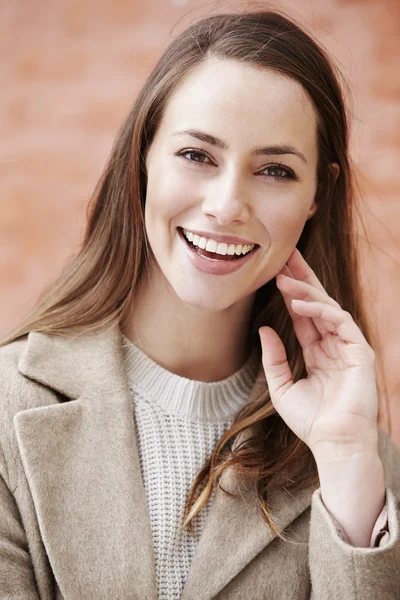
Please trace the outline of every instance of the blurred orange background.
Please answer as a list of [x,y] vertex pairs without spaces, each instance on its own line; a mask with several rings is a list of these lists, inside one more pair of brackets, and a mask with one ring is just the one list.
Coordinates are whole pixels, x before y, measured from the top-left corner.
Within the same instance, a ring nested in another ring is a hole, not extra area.
[[351,150],[362,183],[365,200],[364,212],[372,245],[363,244],[361,253],[363,282],[370,316],[377,323],[384,342],[383,359],[389,394],[382,401],[381,424],[392,431],[393,438],[400,444],[400,321],[397,310],[400,299],[400,7],[400,0],[304,0],[271,2],[197,2],[193,0],[36,0],[3,0],[0,5],[0,63],[2,92],[0,96],[0,162],[1,184],[0,221],[0,338],[4,336],[34,303],[44,286],[57,275],[67,259],[78,250],[84,228],[86,206],[109,153],[116,133],[145,79],[171,38],[199,17],[217,12],[250,7],[285,9],[303,24],[328,49],[350,84],[350,106],[352,130]]

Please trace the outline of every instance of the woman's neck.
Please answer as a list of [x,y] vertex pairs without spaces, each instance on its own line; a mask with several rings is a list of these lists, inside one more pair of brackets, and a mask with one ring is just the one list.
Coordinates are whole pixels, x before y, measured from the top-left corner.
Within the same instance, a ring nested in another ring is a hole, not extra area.
[[124,334],[152,359],[168,371],[189,379],[206,382],[219,381],[228,377],[241,368],[249,356],[251,351],[249,334],[251,310],[254,296],[249,297],[224,310],[210,311],[183,303],[163,281],[154,282],[150,285],[148,281],[142,283],[135,295],[134,305],[121,328]]

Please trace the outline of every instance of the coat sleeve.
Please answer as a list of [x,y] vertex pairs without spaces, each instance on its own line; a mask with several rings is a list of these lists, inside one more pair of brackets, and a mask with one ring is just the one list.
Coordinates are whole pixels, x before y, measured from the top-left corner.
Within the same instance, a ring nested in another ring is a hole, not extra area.
[[1,600],[39,600],[39,595],[37,589],[26,537],[16,502],[7,481],[7,471],[4,459],[0,448],[0,596]]
[[320,489],[315,490],[312,497],[311,508],[309,547],[309,565],[312,589],[311,600],[374,600],[378,598],[390,600],[400,600],[400,452],[398,447],[384,431],[380,431],[380,454],[384,464],[386,485],[386,504],[375,525],[371,538],[371,547],[361,548],[355,547],[348,543],[322,501]]
[[[387,500],[384,506],[376,521],[374,526],[372,532],[369,545],[371,547],[382,547],[388,544],[390,539],[390,535],[388,529],[388,511]],[[349,539],[346,533],[340,523],[329,513],[336,527],[341,538],[348,543],[350,543]]]
[[386,492],[386,500],[389,538],[382,542],[377,548],[360,548],[354,547],[343,540],[335,525],[334,521],[324,505],[321,498],[320,489],[315,491],[312,498],[311,511],[309,551],[309,565],[311,577],[312,592],[311,600],[377,600],[375,598],[400,599],[400,549],[399,526],[400,515],[399,504],[392,490],[387,487]]

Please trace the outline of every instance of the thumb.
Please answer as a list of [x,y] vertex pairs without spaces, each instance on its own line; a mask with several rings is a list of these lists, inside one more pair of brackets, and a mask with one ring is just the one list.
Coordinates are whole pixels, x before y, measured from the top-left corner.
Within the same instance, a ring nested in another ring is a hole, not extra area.
[[262,361],[265,374],[269,389],[271,400],[277,410],[277,405],[284,395],[294,384],[291,371],[287,359],[285,348],[278,334],[270,327],[264,326],[258,329],[260,337],[262,349]]

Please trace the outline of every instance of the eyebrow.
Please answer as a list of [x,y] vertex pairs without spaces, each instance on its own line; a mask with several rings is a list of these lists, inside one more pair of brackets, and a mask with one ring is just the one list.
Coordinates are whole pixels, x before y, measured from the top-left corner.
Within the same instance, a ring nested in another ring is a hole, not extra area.
[[[307,161],[303,153],[292,146],[288,145],[274,145],[272,146],[267,146],[254,149],[251,153],[252,156],[275,155],[292,154],[298,156],[307,165]],[[210,134],[194,129],[189,129],[187,130],[179,131],[174,133],[173,136],[177,136],[188,135],[210,144],[223,150],[227,150],[228,146],[224,141]]]

